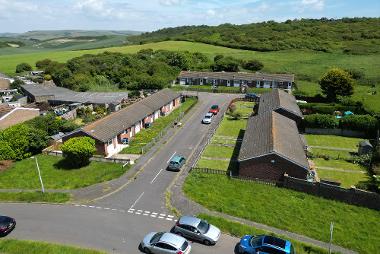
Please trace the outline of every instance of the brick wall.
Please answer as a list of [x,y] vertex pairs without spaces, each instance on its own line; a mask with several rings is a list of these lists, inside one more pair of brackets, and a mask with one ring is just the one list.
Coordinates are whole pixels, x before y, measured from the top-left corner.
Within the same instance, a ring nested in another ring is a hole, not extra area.
[[287,173],[288,175],[302,179],[306,179],[308,171],[305,169],[279,156],[275,154],[271,154],[269,155],[240,162],[239,165],[239,176],[249,177],[262,179],[266,180],[277,181],[282,181],[284,173]]
[[335,200],[351,204],[365,207],[377,210],[380,210],[380,195],[376,193],[369,192],[353,188],[349,189],[342,188],[338,186],[332,185],[326,183],[312,182],[307,182],[306,180],[300,179],[285,175],[282,187],[294,190],[299,191],[329,199]]

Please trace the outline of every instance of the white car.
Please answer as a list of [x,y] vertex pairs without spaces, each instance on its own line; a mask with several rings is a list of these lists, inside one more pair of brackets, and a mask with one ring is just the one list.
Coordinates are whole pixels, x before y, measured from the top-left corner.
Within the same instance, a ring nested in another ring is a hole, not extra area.
[[205,124],[210,124],[213,116],[213,113],[210,113],[210,112],[206,114],[202,120],[202,123]]
[[146,235],[140,245],[140,247],[144,253],[151,254],[189,254],[191,250],[190,243],[184,238],[175,234],[171,233],[163,232],[152,232]]

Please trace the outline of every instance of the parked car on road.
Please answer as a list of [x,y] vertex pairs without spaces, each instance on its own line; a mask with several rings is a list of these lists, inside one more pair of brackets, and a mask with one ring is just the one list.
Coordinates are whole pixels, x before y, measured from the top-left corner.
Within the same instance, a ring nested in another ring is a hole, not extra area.
[[185,164],[186,159],[182,156],[178,155],[175,155],[170,161],[167,169],[173,171],[180,171],[181,167]]
[[207,245],[212,245],[216,244],[219,239],[221,232],[218,228],[210,224],[206,221],[195,217],[187,216],[182,216],[177,222],[172,230],[172,232],[178,235],[198,241],[203,243]]
[[241,238],[238,249],[238,252],[244,254],[258,254],[256,253],[265,254],[295,254],[294,248],[290,241],[284,240],[276,237],[264,235],[254,236],[250,235],[246,235]]
[[13,218],[6,216],[0,216],[0,236],[5,236],[7,235],[15,228],[16,224],[15,218],[14,220]]
[[140,244],[141,250],[146,253],[159,254],[189,254],[191,250],[191,246],[189,242],[184,238],[175,234],[164,232],[151,232],[145,236],[143,240]]
[[210,124],[213,116],[213,113],[210,113],[210,112],[206,114],[202,120],[202,123],[206,124]]
[[260,98],[257,94],[253,93],[249,93],[245,94],[245,99],[254,100],[256,100]]
[[210,108],[209,112],[215,114],[213,115],[217,115],[219,113],[220,109],[218,105],[212,105]]

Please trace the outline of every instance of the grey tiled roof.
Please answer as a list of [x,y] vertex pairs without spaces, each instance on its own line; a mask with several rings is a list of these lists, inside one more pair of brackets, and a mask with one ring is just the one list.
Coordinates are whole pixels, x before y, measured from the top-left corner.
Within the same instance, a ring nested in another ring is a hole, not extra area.
[[297,116],[302,118],[303,116],[294,96],[285,92],[285,91],[278,89],[273,89],[271,92],[262,94],[260,97],[260,100],[258,114],[261,114],[265,112],[280,109],[280,108],[285,110]]
[[128,98],[128,92],[77,92],[61,87],[51,85],[25,84],[27,85],[22,85],[22,89],[25,90],[34,96],[54,96],[54,99],[49,99],[51,100],[60,101],[70,103],[78,102],[81,103],[108,104],[119,104],[124,99]]
[[246,80],[250,81],[263,80],[269,81],[290,82],[294,82],[294,74],[268,74],[262,73],[232,72],[208,72],[186,71],[182,71],[178,78],[206,78],[211,79],[234,80]]
[[248,160],[266,155],[275,153],[292,162],[304,168],[308,169],[308,163],[298,131],[296,122],[280,114],[273,111],[269,111],[249,118],[243,140],[238,159],[240,161]]
[[172,91],[169,89],[164,89],[152,95],[147,97],[142,100],[111,114],[88,125],[80,129],[85,132],[91,136],[103,142],[106,142],[119,134],[139,121],[152,114],[159,109],[180,96],[180,94]]

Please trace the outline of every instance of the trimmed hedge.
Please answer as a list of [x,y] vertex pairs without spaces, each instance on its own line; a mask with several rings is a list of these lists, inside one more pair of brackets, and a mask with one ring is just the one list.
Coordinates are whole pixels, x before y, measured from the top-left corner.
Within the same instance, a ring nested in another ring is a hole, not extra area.
[[347,105],[337,104],[317,103],[309,103],[305,104],[299,104],[300,109],[304,109],[309,112],[313,113],[322,114],[332,114],[336,111],[340,111],[342,112],[347,111],[351,111],[357,114],[363,114],[367,113],[361,105]]
[[304,121],[305,127],[310,128],[315,128],[330,129],[334,129],[339,127],[339,121],[336,117],[332,115],[320,114],[314,114],[310,115],[306,115],[304,119]]

